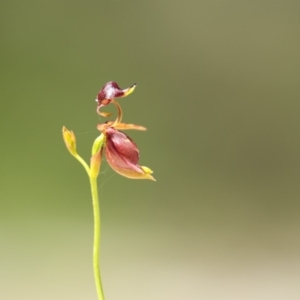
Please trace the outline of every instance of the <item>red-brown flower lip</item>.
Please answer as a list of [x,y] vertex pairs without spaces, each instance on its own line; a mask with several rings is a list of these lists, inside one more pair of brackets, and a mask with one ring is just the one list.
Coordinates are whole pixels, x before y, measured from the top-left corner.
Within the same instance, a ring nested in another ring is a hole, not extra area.
[[108,81],[102,88],[99,92],[97,96],[96,102],[97,102],[99,106],[105,106],[109,104],[113,99],[127,96],[128,95],[135,89],[136,85],[136,83],[133,84],[133,85],[126,89],[121,89],[117,83],[113,81]]

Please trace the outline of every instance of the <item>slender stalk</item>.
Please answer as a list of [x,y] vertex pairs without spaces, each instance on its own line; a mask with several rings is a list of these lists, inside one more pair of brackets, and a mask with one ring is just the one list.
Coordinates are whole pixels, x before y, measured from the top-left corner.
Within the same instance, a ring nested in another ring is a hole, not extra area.
[[99,259],[100,255],[100,235],[101,231],[100,214],[100,210],[98,194],[97,179],[98,178],[94,177],[90,176],[90,180],[92,199],[93,203],[94,221],[94,234],[93,257],[93,266],[95,282],[97,291],[98,299],[99,300],[105,300],[103,290],[100,273],[100,263]]
[[77,154],[73,156],[82,164],[82,165],[86,171],[89,177],[90,173],[90,170],[86,162]]

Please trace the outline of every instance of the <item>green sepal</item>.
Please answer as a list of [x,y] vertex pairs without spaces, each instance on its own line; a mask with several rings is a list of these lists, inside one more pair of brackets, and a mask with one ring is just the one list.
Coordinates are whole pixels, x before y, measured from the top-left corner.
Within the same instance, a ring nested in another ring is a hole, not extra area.
[[103,146],[103,145],[105,142],[105,136],[102,132],[101,135],[96,138],[93,144],[92,151],[92,156],[93,156],[98,152],[100,151]]

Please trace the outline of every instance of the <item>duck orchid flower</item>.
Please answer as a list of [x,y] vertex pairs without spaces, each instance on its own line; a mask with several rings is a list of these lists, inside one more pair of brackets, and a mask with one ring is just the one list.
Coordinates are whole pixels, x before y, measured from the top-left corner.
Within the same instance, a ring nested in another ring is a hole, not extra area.
[[100,91],[97,96],[96,103],[97,101],[97,113],[105,118],[111,114],[99,111],[101,108],[110,104],[115,105],[118,113],[115,121],[110,121],[98,125],[97,128],[101,133],[102,146],[97,150],[101,151],[104,148],[107,161],[113,170],[125,177],[133,179],[146,179],[155,180],[152,174],[152,170],[147,167],[139,165],[139,149],[133,140],[127,135],[120,130],[138,130],[145,131],[145,127],[133,124],[122,123],[123,112],[121,106],[116,100],[116,98],[124,97],[132,93],[137,85],[135,84],[126,89],[121,89],[116,82],[108,82]]

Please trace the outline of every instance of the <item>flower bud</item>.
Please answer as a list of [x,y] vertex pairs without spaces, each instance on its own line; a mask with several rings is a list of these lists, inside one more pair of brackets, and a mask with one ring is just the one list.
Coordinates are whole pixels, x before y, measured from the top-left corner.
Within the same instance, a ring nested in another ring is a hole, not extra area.
[[74,134],[73,131],[69,131],[64,125],[62,129],[62,130],[64,142],[65,142],[67,148],[72,155],[75,156],[77,155],[76,146],[76,139]]
[[151,175],[152,171],[146,167],[142,167],[138,165],[139,155],[139,151],[136,145],[130,137],[123,133],[111,127],[106,129],[106,143],[105,152],[107,161],[112,168],[118,173],[123,176],[134,179],[146,179],[155,180]]

